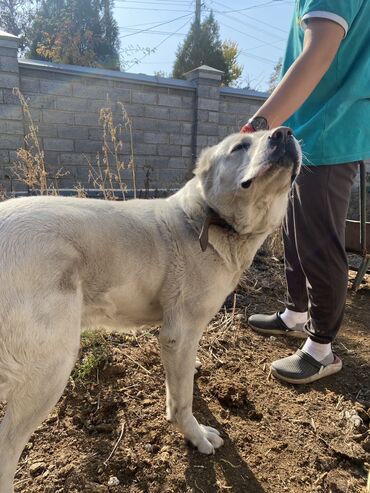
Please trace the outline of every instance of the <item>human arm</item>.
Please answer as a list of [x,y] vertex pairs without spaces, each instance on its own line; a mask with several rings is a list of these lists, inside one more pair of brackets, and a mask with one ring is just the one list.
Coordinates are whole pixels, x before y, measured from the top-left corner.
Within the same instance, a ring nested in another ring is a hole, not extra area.
[[313,91],[329,68],[338,50],[345,33],[343,27],[339,24],[330,20],[319,18],[312,18],[309,21],[305,30],[303,48],[302,52],[291,66],[268,99],[255,114],[254,117],[263,116],[267,121],[269,128],[274,128],[279,126],[293,114],[303,104]]

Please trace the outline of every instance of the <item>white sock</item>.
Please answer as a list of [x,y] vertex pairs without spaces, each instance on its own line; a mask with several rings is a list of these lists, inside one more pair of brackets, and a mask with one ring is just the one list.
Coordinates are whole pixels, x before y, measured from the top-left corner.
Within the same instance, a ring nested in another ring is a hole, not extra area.
[[332,350],[331,343],[321,344],[323,343],[318,343],[308,338],[302,348],[302,351],[311,356],[316,360],[320,362],[327,358],[331,355],[334,362],[334,356]]
[[280,316],[283,321],[287,327],[291,329],[297,324],[299,324],[306,323],[308,319],[308,312],[295,312],[286,308],[285,310]]

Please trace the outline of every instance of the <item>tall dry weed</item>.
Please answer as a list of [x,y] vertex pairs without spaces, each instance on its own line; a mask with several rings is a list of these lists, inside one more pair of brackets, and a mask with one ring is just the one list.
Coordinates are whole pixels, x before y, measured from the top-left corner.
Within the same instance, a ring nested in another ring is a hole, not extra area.
[[[116,200],[120,198],[124,198],[127,190],[127,185],[123,178],[123,174],[124,170],[130,170],[134,197],[137,195],[135,165],[133,147],[133,142],[132,123],[126,110],[121,102],[116,103],[120,109],[121,115],[121,120],[115,125],[113,112],[110,107],[100,109],[100,114],[99,121],[102,126],[103,138],[101,151],[97,153],[95,163],[89,162],[89,180],[92,185],[102,193],[103,197],[107,200]],[[125,130],[128,134],[129,157],[126,163],[122,158],[124,144],[124,134]]]
[[[134,199],[137,194],[133,143],[132,122],[123,104],[119,101],[117,104],[120,110],[120,121],[115,125],[113,112],[110,107],[102,108],[99,115],[99,122],[102,127],[102,142],[101,151],[97,153],[95,163],[88,160],[89,172],[89,181],[95,189],[100,191],[104,199],[111,200],[116,200],[124,198],[127,191],[127,185],[123,179],[124,170],[130,170]],[[45,161],[45,156],[39,136],[39,130],[34,121],[27,101],[19,89],[15,88],[13,92],[19,98],[28,131],[24,139],[24,146],[16,151],[17,159],[12,168],[12,173],[17,180],[27,186],[29,193],[45,195],[49,194],[60,195],[59,185],[60,179],[68,174],[62,168],[54,172],[52,177],[48,172]],[[89,194],[81,183],[77,182],[74,186],[77,196],[83,198]],[[122,159],[124,148],[124,132],[129,136],[127,146],[129,150],[126,162]]]
[[38,128],[33,119],[27,102],[25,98],[18,88],[14,88],[13,93],[19,98],[22,108],[28,131],[24,138],[24,146],[16,151],[17,159],[13,166],[12,171],[15,176],[20,182],[25,184],[31,192],[35,193],[37,191],[42,195],[47,194],[48,189],[47,182],[47,178],[48,174],[46,170],[44,152],[40,143],[38,132]]

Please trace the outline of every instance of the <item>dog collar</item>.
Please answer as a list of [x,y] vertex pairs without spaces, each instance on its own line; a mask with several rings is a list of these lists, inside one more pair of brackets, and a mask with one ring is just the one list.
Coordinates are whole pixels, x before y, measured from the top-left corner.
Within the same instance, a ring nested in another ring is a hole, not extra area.
[[220,227],[230,232],[237,233],[235,229],[215,211],[212,208],[208,208],[208,210],[202,224],[202,227],[199,236],[199,240],[201,248],[203,252],[207,249],[208,243],[208,230],[211,225],[215,225]]

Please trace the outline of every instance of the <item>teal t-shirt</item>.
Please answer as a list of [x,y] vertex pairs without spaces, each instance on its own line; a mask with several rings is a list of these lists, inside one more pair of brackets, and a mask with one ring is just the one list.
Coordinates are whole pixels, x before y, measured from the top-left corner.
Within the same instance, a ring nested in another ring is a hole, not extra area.
[[302,51],[305,27],[310,18],[327,18],[342,25],[345,31],[345,36],[329,69],[311,95],[293,116],[284,123],[292,128],[297,138],[302,140],[302,149],[305,156],[307,165],[321,165],[345,163],[370,158],[370,0],[296,0],[295,11],[282,70],[283,75]]

